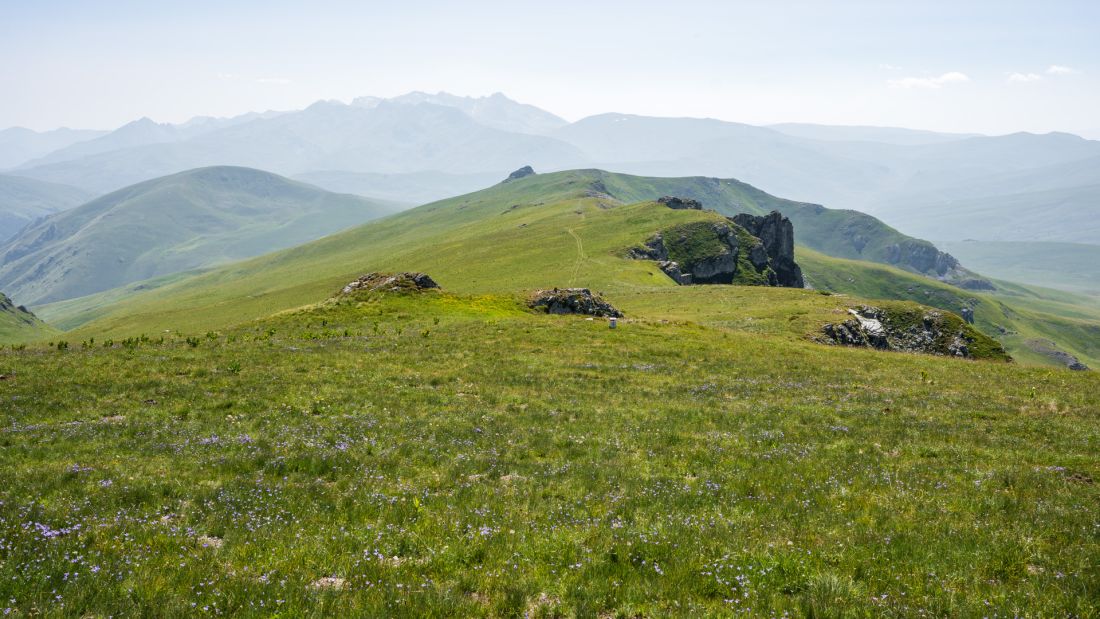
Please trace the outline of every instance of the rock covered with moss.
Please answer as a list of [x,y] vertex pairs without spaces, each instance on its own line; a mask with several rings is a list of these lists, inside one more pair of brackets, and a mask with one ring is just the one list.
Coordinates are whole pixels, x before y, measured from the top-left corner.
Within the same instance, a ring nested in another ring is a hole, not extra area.
[[620,317],[624,315],[599,295],[586,288],[569,288],[561,289],[556,288],[548,290],[538,290],[531,297],[528,303],[529,307],[550,314],[580,314],[604,317]]
[[794,259],[795,244],[793,223],[776,210],[767,215],[759,216],[744,213],[733,216],[732,221],[745,229],[751,234],[761,240],[769,259],[769,265],[775,273],[780,286],[803,288],[804,284],[803,274]]
[[427,274],[416,272],[405,272],[393,274],[374,272],[362,276],[347,284],[342,290],[342,294],[348,295],[358,292],[397,292],[406,291],[410,292],[434,289],[440,289],[439,285]]
[[847,309],[850,318],[842,322],[826,324],[822,330],[824,342],[837,345],[978,359],[1011,360],[1003,348],[997,341],[981,333],[956,314],[927,308],[912,304],[900,304],[885,307],[863,306]]
[[679,284],[730,284],[804,287],[801,271],[794,261],[793,229],[789,220],[777,213],[764,217],[744,220],[765,236],[760,238],[733,219],[722,221],[702,221],[683,224],[660,231],[639,247],[632,248],[628,254],[631,258],[655,260],[662,271]]

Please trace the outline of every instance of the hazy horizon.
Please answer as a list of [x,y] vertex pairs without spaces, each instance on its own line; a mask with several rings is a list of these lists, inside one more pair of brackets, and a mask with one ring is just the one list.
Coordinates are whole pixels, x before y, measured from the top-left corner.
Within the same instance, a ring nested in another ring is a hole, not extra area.
[[538,8],[494,1],[459,7],[429,1],[382,8],[330,1],[307,9],[286,3],[239,2],[227,7],[202,0],[178,9],[127,1],[94,8],[66,0],[5,8],[0,23],[0,52],[9,60],[0,71],[0,88],[11,94],[0,101],[0,127],[110,129],[142,117],[175,124],[197,116],[229,117],[249,112],[301,109],[318,100],[348,101],[359,96],[393,97],[414,90],[480,97],[497,91],[571,120],[606,112],[659,116],[706,117],[758,125],[797,123],[899,127],[948,132],[997,134],[1060,131],[1100,138],[1100,46],[1095,37],[1100,5],[1073,1],[1048,4],[979,2],[965,4],[932,2],[912,7],[855,1],[838,4],[687,1],[672,8],[654,3],[602,3],[595,7],[571,1]]

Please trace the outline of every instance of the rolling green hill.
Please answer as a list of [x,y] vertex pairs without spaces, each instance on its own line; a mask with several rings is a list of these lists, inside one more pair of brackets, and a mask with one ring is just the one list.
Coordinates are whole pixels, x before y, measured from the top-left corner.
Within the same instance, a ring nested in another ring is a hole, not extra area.
[[0,293],[0,343],[11,344],[38,341],[51,336],[60,332],[38,319],[33,313],[21,306],[17,306],[4,294]]
[[228,262],[299,244],[392,212],[393,206],[346,194],[335,194],[262,171],[235,167],[216,167],[193,170],[131,186],[35,223],[0,247],[0,288],[31,305],[83,296],[152,277]]
[[[483,191],[434,203],[297,247],[192,276],[142,284],[143,289],[115,291],[42,308],[40,313],[50,322],[74,329],[73,337],[134,335],[173,329],[189,333],[224,327],[323,299],[364,271],[427,271],[453,291],[472,294],[511,293],[531,288],[582,285],[607,292],[612,298],[674,285],[653,263],[626,259],[623,251],[649,238],[656,230],[691,221],[721,219],[716,212],[666,209],[649,201],[665,193],[694,197],[724,210],[758,212],[774,207],[799,213],[794,228],[813,226],[821,208],[783,201],[736,182],[701,178],[654,179],[592,171],[576,171],[532,176],[499,184]],[[957,312],[964,307],[974,308],[977,323],[988,334],[1001,337],[1012,353],[1043,364],[1052,361],[1027,349],[1026,339],[1041,336],[1052,339],[1087,363],[1100,364],[1098,324],[1087,316],[1072,317],[1043,311],[1045,300],[1037,295],[1030,306],[1013,307],[1013,299],[972,292],[889,266],[831,257],[804,247],[797,254],[809,282],[817,288],[866,298],[911,300]]]
[[18,176],[0,175],[0,243],[4,242],[36,219],[77,206],[93,196],[84,191],[76,188]]

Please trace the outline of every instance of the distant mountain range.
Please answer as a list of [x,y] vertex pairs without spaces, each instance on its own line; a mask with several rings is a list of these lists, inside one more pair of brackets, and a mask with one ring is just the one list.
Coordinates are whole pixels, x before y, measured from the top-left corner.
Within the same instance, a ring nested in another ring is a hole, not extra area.
[[[933,239],[1004,241],[1067,241],[1100,245],[1100,227],[1096,226],[1100,181],[1100,143],[1068,134],[984,136],[876,127],[841,127],[791,123],[762,127],[710,119],[660,118],[614,113],[596,115],[571,123],[533,106],[518,103],[501,94],[478,98],[416,92],[392,98],[361,97],[348,104],[323,100],[303,110],[244,115],[228,119],[200,118],[177,126],[141,119],[104,135],[48,135],[60,145],[43,153],[48,134],[38,134],[36,152],[27,151],[11,173],[99,194],[197,166],[230,165],[252,167],[310,181],[326,188],[405,202],[424,202],[475,189],[527,163],[542,171],[594,167],[642,175],[735,177],[774,194],[836,208],[865,211],[906,233]],[[15,208],[0,202],[0,214]]]
[[0,290],[24,304],[37,304],[90,294],[139,280],[245,258],[309,241],[398,210],[395,206],[345,194],[337,194],[254,169],[231,167],[213,167],[194,170],[144,182],[109,194],[72,209],[39,220],[0,246]]

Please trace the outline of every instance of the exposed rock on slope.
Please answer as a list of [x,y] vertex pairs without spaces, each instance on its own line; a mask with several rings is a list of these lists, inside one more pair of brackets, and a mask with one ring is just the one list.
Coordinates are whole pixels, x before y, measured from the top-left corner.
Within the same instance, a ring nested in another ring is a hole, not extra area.
[[[722,222],[705,221],[683,224],[659,232],[639,247],[631,249],[629,254],[631,258],[654,260],[667,275],[679,284],[735,284],[804,287],[801,270],[794,261],[793,227],[789,220],[776,211],[766,216],[740,215]],[[702,209],[698,201],[666,197],[659,199],[660,203],[675,209]]]
[[524,166],[512,172],[504,182],[513,181],[537,174],[532,167],[528,165],[529,166]]
[[0,313],[6,314],[20,322],[29,325],[34,325],[40,322],[38,318],[24,306],[15,306],[13,302],[4,294],[0,293]]
[[884,308],[867,306],[847,309],[852,318],[840,323],[825,324],[823,342],[847,346],[875,348],[882,350],[910,352],[966,358],[1009,360],[1010,358],[998,342],[979,332],[955,314],[933,310],[915,305],[901,305]]
[[599,295],[595,295],[587,288],[573,288],[559,289],[555,288],[551,290],[538,290],[530,299],[528,305],[533,309],[538,309],[550,314],[581,314],[606,317],[622,317],[622,313],[604,300]]
[[658,199],[657,202],[675,210],[687,209],[696,210],[702,210],[702,205],[698,200],[669,196],[665,196]]
[[1033,351],[1065,365],[1068,369],[1076,371],[1086,371],[1090,368],[1083,363],[1075,356],[1063,350],[1059,350],[1056,343],[1050,340],[1034,339],[1026,341],[1026,345]]
[[790,220],[775,210],[765,216],[757,216],[745,213],[734,216],[732,220],[762,241],[769,258],[771,267],[775,272],[781,286],[804,288],[804,282],[801,270],[794,260],[794,228]]
[[342,290],[342,294],[351,294],[357,292],[368,292],[383,291],[387,292],[418,291],[441,288],[428,274],[416,272],[407,272],[392,274],[373,272],[362,276],[346,285]]

